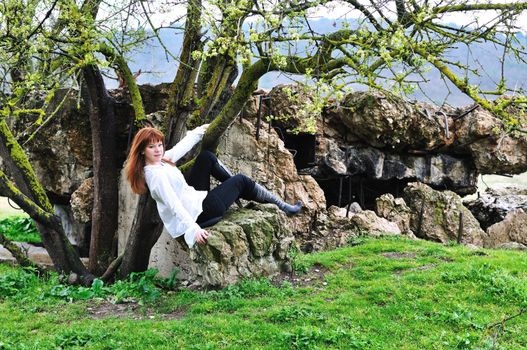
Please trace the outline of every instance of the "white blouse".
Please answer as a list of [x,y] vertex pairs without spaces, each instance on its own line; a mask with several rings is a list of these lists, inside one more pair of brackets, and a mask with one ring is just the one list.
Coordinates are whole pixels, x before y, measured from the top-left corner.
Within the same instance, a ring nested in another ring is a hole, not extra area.
[[[195,234],[200,228],[196,221],[197,217],[202,213],[202,203],[207,194],[207,191],[197,191],[192,187],[187,184],[181,172],[178,168],[164,163],[157,165],[147,165],[144,167],[145,179],[152,197],[156,201],[158,211],[161,219],[168,233],[174,238],[184,235],[185,240],[190,248],[195,244]],[[186,136],[171,149],[165,152],[164,157],[169,159],[174,162],[178,160],[191,150],[194,145],[201,141],[205,132],[205,127],[199,127],[191,131],[187,132]]]

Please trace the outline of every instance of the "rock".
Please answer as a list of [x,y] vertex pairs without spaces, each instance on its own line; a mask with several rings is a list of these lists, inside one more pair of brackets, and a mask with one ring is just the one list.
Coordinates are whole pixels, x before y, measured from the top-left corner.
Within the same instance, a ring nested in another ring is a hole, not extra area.
[[285,224],[285,216],[274,206],[267,205],[265,206],[258,206],[255,210],[247,209],[232,211],[221,221],[209,229],[210,236],[206,245],[197,245],[195,249],[190,249],[190,258],[192,262],[192,275],[203,286],[223,287],[236,282],[242,278],[251,278],[265,276],[272,276],[287,268],[290,263],[288,254],[294,238],[290,231]]
[[358,234],[363,235],[378,237],[385,235],[400,235],[401,231],[396,223],[389,221],[384,218],[378,217],[373,211],[365,210],[353,215],[350,222],[354,225],[354,229]]
[[[507,132],[502,129],[502,124],[501,120],[482,108],[478,108],[466,117],[461,119],[456,127],[457,141],[461,146],[460,148],[467,147],[474,160],[476,167],[481,174],[517,174],[527,171],[527,137],[524,133]],[[520,128],[525,128],[526,121],[520,118]]]
[[439,108],[430,105],[426,105],[430,113],[424,112],[425,108],[418,108],[393,95],[388,95],[378,92],[355,92],[347,95],[337,108],[328,110],[328,114],[336,114],[353,134],[368,145],[378,148],[390,148],[399,150],[409,146],[414,149],[431,150],[444,146],[450,142],[446,135],[444,122],[435,116],[435,112],[431,109],[439,110]]
[[527,246],[520,243],[514,242],[506,242],[508,243],[503,243],[496,246],[495,248],[499,249],[512,250],[527,250]]
[[484,242],[484,246],[490,248],[501,247],[505,244],[516,243],[527,246],[527,212],[521,209],[515,209],[508,213],[504,220],[489,227],[487,231],[488,235]]
[[359,235],[354,230],[354,226],[349,217],[345,216],[346,209],[332,206],[326,211],[317,212],[308,232],[301,237],[300,244],[301,250],[305,252],[322,251],[334,249],[348,244],[351,239]]
[[[77,92],[63,89],[57,91],[46,112],[52,115],[61,103],[63,104],[53,117],[53,121],[42,126],[36,136],[24,145],[33,168],[38,178],[45,189],[53,198],[67,198],[86,178],[90,176],[92,164],[92,152],[89,117],[87,108],[82,99],[80,101],[80,109],[78,105]],[[15,131],[24,132],[32,129],[27,127],[29,122],[23,118],[11,119],[11,125]],[[18,139],[24,139],[21,134]],[[29,134],[23,136],[29,137]]]
[[70,203],[72,212],[74,217],[78,222],[85,223],[91,222],[92,211],[93,207],[93,176],[87,179],[72,193]]
[[[398,154],[369,147],[348,146],[346,150],[338,153],[333,152],[330,158],[334,159],[332,163],[325,162],[326,168],[336,164],[340,167],[332,170],[332,172],[344,174],[360,175],[369,179],[384,180],[407,179],[408,181],[416,179],[426,184],[440,188],[448,187],[459,193],[466,194],[475,192],[477,182],[477,172],[473,163],[464,159],[456,158],[446,154],[430,155]],[[341,164],[345,164],[345,171],[341,170]]]
[[397,224],[402,234],[407,236],[412,239],[416,239],[416,238],[410,227],[412,212],[405,202],[403,198],[396,198],[391,194],[385,194],[376,199],[376,212],[378,216],[386,219]]
[[472,244],[481,247],[486,236],[485,232],[480,227],[478,222],[467,208],[463,206],[461,199],[458,195],[450,191],[437,191],[422,183],[411,183],[403,190],[403,198],[413,213],[410,226],[415,235],[420,238],[445,243],[452,241],[458,241],[464,244]]
[[349,205],[349,209],[350,213],[359,213],[363,210],[362,209],[359,203],[355,202],[354,202]]
[[259,140],[255,139],[256,129],[252,123],[246,120],[236,120],[222,138],[219,148],[219,159],[234,173],[243,173],[273,192],[289,203],[294,203],[300,199],[305,205],[300,213],[287,218],[294,233],[307,232],[311,221],[311,216],[317,211],[325,210],[326,203],[324,193],[314,179],[309,175],[299,175],[295,166],[292,154],[285,148],[283,143],[274,130],[268,132],[268,128],[265,124],[261,127]]
[[315,120],[320,117],[320,112],[314,110],[313,106],[314,94],[305,87],[297,84],[281,84],[274,87],[269,93],[271,112],[273,116],[273,125],[279,126],[283,132],[302,132],[307,131],[314,127]]
[[[398,97],[377,92],[355,92],[347,95],[340,103],[326,109],[324,118],[330,121],[326,126],[328,135],[340,134],[339,142],[356,144],[359,139],[363,145],[374,148],[383,153],[407,155],[409,150],[416,150],[428,153],[434,152],[461,160],[467,159],[472,168],[483,174],[503,174],[512,173],[516,174],[527,171],[527,136],[523,133],[504,131],[502,120],[480,107],[470,106],[457,109],[446,107],[440,107],[423,103],[409,103]],[[527,125],[527,119],[523,110],[512,111],[519,121],[519,127],[525,129]],[[346,127],[340,125],[339,121]]]
[[[135,215],[140,196],[132,192],[129,182],[126,179],[126,173],[124,167],[121,171],[119,179],[119,196],[118,201],[119,205],[117,233],[118,241],[117,250],[119,255],[123,253],[126,247],[127,240],[132,228]],[[171,270],[165,271],[165,275],[169,277]],[[151,257],[157,254],[153,247]],[[155,268],[163,269],[162,263]],[[165,232],[165,238],[171,237]],[[167,262],[167,266],[171,266],[173,263]],[[162,241],[164,236],[161,236],[159,240]],[[154,247],[159,247],[159,244]]]
[[[23,242],[14,242],[24,253],[28,259],[37,264],[49,267],[53,266],[53,263],[48,253],[44,247],[36,246],[32,244]],[[0,262],[15,262],[15,259],[10,252],[1,245],[0,246]]]
[[79,222],[74,216],[70,207],[66,205],[55,204],[54,207],[55,212],[60,218],[63,229],[70,242],[75,246],[76,246],[81,256],[89,256],[90,234],[90,229],[91,225],[88,223]]
[[164,231],[152,250],[149,267],[154,267],[158,269],[161,276],[168,277],[174,271],[178,272],[177,277],[180,283],[189,285],[193,288],[204,287],[224,287],[245,278],[255,278],[265,276],[272,276],[280,272],[290,269],[289,251],[294,241],[294,237],[287,223],[287,218],[276,206],[268,204],[264,205],[260,204],[251,209],[231,209],[219,223],[207,229],[211,235],[206,245],[196,245],[190,250],[182,238],[173,239]]
[[76,273],[72,273],[68,275],[67,282],[68,285],[74,285],[79,283],[79,277]]
[[521,208],[525,211],[527,211],[527,190],[523,190],[515,187],[506,187],[502,189],[491,189],[489,188],[476,199],[474,200],[466,201],[465,204],[471,211],[480,223],[482,228],[486,229],[494,224],[503,220],[509,212],[515,209]]

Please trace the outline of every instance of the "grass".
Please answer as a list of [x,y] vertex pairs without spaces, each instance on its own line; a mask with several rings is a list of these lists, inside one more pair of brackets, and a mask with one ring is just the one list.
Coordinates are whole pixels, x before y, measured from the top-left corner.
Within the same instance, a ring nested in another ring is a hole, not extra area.
[[40,243],[41,239],[32,219],[27,216],[9,216],[4,218],[0,218],[0,232],[5,235],[6,238],[12,241],[34,243]]
[[[527,308],[527,257],[525,253],[499,250],[473,250],[460,246],[445,246],[430,242],[386,238],[359,240],[354,245],[323,253],[295,256],[295,265],[308,272],[296,278],[309,283],[285,282],[277,286],[266,280],[244,281],[223,290],[202,292],[157,290],[151,271],[115,286],[107,286],[97,283],[90,289],[60,285],[56,276],[43,280],[18,268],[0,264],[0,349],[283,349],[527,349],[527,314],[521,312]],[[312,271],[324,271],[322,278]]]

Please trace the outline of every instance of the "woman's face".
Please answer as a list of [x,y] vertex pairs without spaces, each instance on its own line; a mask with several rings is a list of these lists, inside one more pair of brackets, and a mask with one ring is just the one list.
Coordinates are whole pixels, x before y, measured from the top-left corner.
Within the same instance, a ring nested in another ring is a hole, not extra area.
[[161,141],[155,141],[157,142],[148,143],[144,150],[145,162],[149,165],[153,165],[160,164],[164,153],[164,149],[163,144]]

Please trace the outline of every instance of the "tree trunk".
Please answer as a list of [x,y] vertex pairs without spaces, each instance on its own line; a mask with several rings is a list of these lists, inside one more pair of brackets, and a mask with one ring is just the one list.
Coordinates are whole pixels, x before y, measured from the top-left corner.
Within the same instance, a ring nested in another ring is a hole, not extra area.
[[171,147],[181,139],[186,128],[186,123],[191,113],[197,108],[195,98],[194,84],[198,74],[201,59],[193,58],[192,53],[203,49],[203,43],[201,39],[201,13],[202,7],[201,0],[192,0],[188,2],[187,13],[187,17],[185,25],[185,34],[183,42],[182,51],[180,57],[181,61],[175,79],[171,86],[165,123],[166,133],[166,144]]
[[89,270],[100,276],[105,271],[116,255],[118,214],[118,178],[119,174],[116,162],[116,125],[114,107],[115,103],[106,90],[99,68],[91,66],[83,70],[85,80],[87,84],[90,98],[90,118],[92,138],[93,154],[94,195],[90,249],[89,254]]
[[[5,121],[3,119],[0,123],[0,156],[8,173],[12,178],[21,194],[18,195],[11,191],[10,193],[3,193],[16,201],[37,224],[37,228],[40,234],[42,241],[52,260],[56,269],[60,272],[65,273],[77,272],[84,284],[89,284],[93,278],[81,261],[76,251],[71,244],[63,230],[60,220],[55,214],[52,206],[37,178],[23,150],[18,143],[9,129]],[[21,202],[21,195],[25,195],[28,201],[32,201],[32,205]],[[46,214],[45,223],[42,215],[35,210],[31,210],[32,206]]]
[[132,226],[131,232],[126,245],[123,260],[118,272],[118,278],[124,278],[132,272],[138,272],[145,271],[148,267],[151,250],[161,234],[163,229],[163,223],[159,217],[155,201],[151,197],[149,192],[140,196]]

